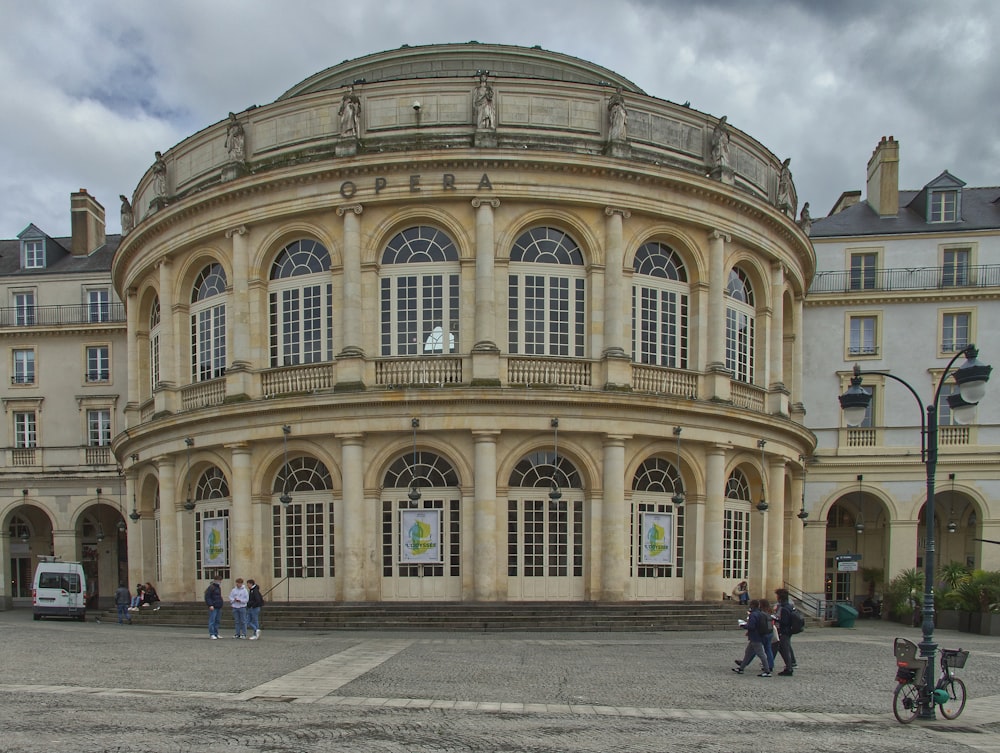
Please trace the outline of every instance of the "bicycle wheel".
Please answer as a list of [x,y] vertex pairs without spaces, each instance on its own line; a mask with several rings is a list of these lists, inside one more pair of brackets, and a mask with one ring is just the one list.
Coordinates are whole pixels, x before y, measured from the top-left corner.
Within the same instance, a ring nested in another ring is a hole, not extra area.
[[904,683],[897,685],[893,695],[893,711],[894,715],[899,722],[905,724],[912,722],[918,715],[919,709],[920,689],[912,683]]
[[957,677],[940,685],[949,692],[949,699],[943,703],[939,704],[943,716],[947,719],[956,719],[962,712],[966,702],[966,689],[963,681]]

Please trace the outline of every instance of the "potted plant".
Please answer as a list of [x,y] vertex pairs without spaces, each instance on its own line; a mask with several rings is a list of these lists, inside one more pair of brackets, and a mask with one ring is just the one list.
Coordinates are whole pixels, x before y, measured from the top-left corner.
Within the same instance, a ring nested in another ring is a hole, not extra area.
[[939,568],[939,585],[935,601],[937,607],[935,615],[935,626],[941,629],[958,630],[963,629],[968,632],[969,614],[961,610],[961,600],[957,589],[961,583],[965,582],[970,576],[970,571],[964,564],[953,561]]
[[906,624],[914,625],[919,624],[918,613],[922,600],[921,595],[923,591],[923,573],[914,568],[901,571],[891,580],[886,589],[885,602],[888,607],[891,618]]
[[959,583],[956,589],[957,598],[961,609],[970,612],[969,631],[982,634],[1000,634],[1000,619],[993,619],[1000,614],[1000,571],[973,570],[967,579]]

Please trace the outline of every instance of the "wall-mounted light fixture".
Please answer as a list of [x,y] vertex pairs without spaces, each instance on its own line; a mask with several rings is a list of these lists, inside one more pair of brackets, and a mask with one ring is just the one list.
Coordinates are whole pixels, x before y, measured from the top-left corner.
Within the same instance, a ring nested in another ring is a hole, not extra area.
[[[135,489],[133,486],[133,508],[128,517],[134,522],[138,522],[140,520],[141,516],[137,509],[137,502]],[[139,460],[139,453],[132,453],[130,457],[133,463],[133,469],[135,463]]]
[[857,498],[858,516],[854,527],[857,534],[862,534],[865,529],[863,514],[862,499],[862,489],[863,475],[859,473],[856,478],[858,482],[858,494]]
[[764,448],[766,444],[765,440],[761,439],[757,441],[757,446],[761,452],[761,495],[760,500],[756,506],[757,510],[762,513],[766,512],[769,506],[766,500],[766,488],[767,484],[764,452]]
[[190,475],[190,454],[191,448],[194,444],[194,439],[191,437],[186,437],[184,440],[186,446],[187,462],[187,467],[185,476],[187,484],[187,496],[184,505],[184,509],[192,512],[195,508],[195,503],[192,497],[192,487]]
[[412,439],[412,459],[410,471],[411,475],[411,484],[407,495],[410,501],[415,503],[421,499],[421,493],[417,483],[417,460],[416,437],[417,428],[419,428],[420,423],[419,419],[415,417],[411,419]]
[[954,513],[955,501],[954,487],[956,475],[955,473],[949,473],[948,477],[951,483],[951,495],[949,501],[949,520],[947,526],[947,531],[950,533],[956,533],[958,526],[953,516]]
[[[25,524],[20,535],[20,540],[24,543],[28,543],[30,539],[30,536],[27,524],[27,517],[24,515]],[[27,504],[26,500],[30,490],[26,489],[22,489],[22,507],[26,508]]]
[[96,488],[98,509],[96,514],[97,518],[97,529],[98,527],[96,538],[99,543],[104,541],[105,536],[100,519],[101,511],[99,509],[102,503],[101,499],[102,489],[101,487]]
[[682,428],[676,425],[673,429],[673,433],[676,438],[676,460],[677,480],[674,493],[671,499],[674,505],[679,505],[683,504],[685,500],[685,496],[681,474],[681,436]]
[[802,522],[804,527],[807,525],[809,515],[805,508],[806,492],[806,488],[808,472],[807,457],[801,454],[798,459],[802,462],[802,469],[803,475],[801,505],[800,510],[797,516]]
[[287,438],[291,431],[290,425],[282,425],[283,439],[283,451],[282,492],[279,499],[282,505],[286,507],[291,503],[292,499],[288,492],[288,479],[290,474],[290,470],[288,466],[288,461]]
[[557,480],[559,462],[558,449],[558,430],[559,422],[558,418],[552,418],[550,424],[553,431],[553,445],[554,449],[553,472],[550,490],[548,496],[553,503],[558,501],[562,496]]

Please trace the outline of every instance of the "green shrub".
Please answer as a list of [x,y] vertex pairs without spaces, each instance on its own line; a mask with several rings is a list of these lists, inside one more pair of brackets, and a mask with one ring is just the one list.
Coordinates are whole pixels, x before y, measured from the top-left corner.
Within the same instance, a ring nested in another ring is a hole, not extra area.
[[915,568],[910,568],[899,573],[888,584],[884,597],[884,606],[888,607],[890,615],[894,618],[908,618],[913,612],[913,598],[917,603],[921,603],[924,585],[923,573]]

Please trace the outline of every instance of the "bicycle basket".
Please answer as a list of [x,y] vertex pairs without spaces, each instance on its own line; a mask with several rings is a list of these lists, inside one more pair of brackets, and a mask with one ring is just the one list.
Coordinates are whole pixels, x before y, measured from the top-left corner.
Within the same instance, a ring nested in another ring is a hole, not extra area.
[[964,650],[950,650],[942,649],[942,653],[946,666],[953,668],[964,668],[970,651]]

